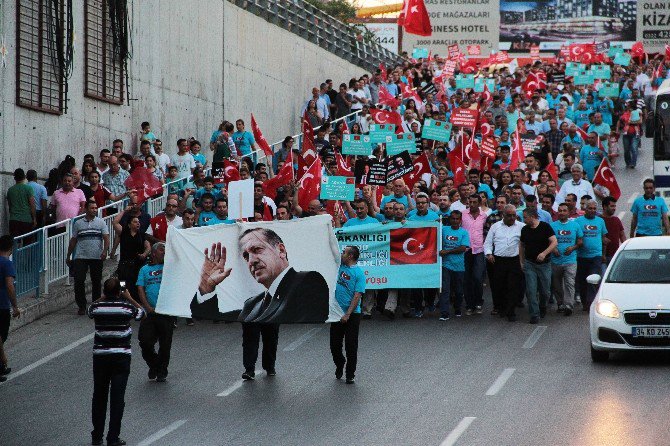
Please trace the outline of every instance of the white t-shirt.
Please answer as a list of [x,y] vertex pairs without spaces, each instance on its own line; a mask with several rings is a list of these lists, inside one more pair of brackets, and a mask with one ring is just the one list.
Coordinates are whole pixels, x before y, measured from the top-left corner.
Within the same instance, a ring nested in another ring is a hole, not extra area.
[[[354,89],[351,89],[347,92],[352,95],[352,97],[359,99],[367,99],[365,92],[361,89],[357,91],[354,91]],[[364,104],[361,102],[352,102],[351,110],[358,110],[362,109]]]
[[178,178],[186,178],[190,176],[192,172],[192,169],[195,169],[196,165],[195,161],[193,157],[189,152],[181,156],[177,154],[172,156],[171,160],[171,164],[177,167],[178,171]]
[[155,155],[157,164],[159,168],[163,171],[164,174],[167,174],[167,169],[171,162],[170,158],[167,154],[163,153],[159,154],[161,155]]

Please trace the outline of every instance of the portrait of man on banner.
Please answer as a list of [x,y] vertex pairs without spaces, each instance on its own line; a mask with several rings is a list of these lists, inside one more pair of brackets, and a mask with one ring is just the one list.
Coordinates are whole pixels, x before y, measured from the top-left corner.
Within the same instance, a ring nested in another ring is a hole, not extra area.
[[[266,290],[246,300],[238,318],[240,322],[275,323],[324,323],[328,316],[328,302],[329,294],[328,285],[322,275],[316,271],[297,272],[289,264],[287,251],[284,242],[273,230],[264,228],[252,228],[244,231],[239,239],[239,250],[251,274],[258,283],[264,286]],[[231,269],[226,267],[226,248],[217,243],[204,250],[205,260],[202,267],[198,292],[202,297],[210,294],[230,275]],[[196,296],[191,305],[192,313],[196,316],[199,310]],[[218,299],[215,294],[206,301]]]
[[[211,226],[184,230],[172,229],[167,236],[165,274],[156,312],[169,315],[214,320],[280,324],[293,323],[320,323],[339,319],[341,315],[334,297],[335,283],[339,262],[337,242],[332,232],[331,216],[317,216],[294,221],[280,221]],[[310,237],[303,237],[306,232]]]

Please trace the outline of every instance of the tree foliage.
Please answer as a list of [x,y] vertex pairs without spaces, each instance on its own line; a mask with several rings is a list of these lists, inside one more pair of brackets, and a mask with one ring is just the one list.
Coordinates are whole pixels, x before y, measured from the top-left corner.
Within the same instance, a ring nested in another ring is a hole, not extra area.
[[346,0],[306,0],[306,1],[327,14],[347,24],[351,19],[355,18],[356,8]]

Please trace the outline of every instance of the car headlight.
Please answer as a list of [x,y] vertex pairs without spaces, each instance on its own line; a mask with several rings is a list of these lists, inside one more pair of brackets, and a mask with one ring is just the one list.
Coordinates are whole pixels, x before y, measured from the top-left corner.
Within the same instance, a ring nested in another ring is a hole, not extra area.
[[596,305],[596,311],[599,315],[610,318],[620,318],[620,313],[618,307],[612,301],[604,299],[606,300],[599,300]]

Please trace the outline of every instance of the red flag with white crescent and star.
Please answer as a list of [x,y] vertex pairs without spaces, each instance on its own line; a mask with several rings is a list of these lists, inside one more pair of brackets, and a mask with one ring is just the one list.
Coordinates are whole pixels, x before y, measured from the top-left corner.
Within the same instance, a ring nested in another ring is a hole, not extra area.
[[142,203],[148,199],[163,192],[162,184],[154,174],[144,167],[135,167],[129,177],[124,182],[124,184],[128,190],[134,190],[137,195],[138,203]]
[[255,140],[258,145],[268,157],[273,155],[273,151],[266,139],[263,135],[252,112],[251,117],[251,122],[252,132]]
[[228,184],[228,183],[232,181],[236,181],[240,180],[240,175],[238,166],[236,162],[226,159],[223,160],[224,168],[224,183]]
[[404,27],[405,32],[412,34],[423,36],[432,36],[432,30],[429,16],[425,5],[424,0],[404,0],[403,8],[398,18],[398,24]]
[[381,85],[379,89],[379,102],[380,104],[388,106],[392,108],[396,108],[400,106],[401,101],[390,94],[388,90],[385,86]]
[[322,172],[322,166],[321,159],[317,157],[299,181],[298,197],[300,206],[304,209],[307,209],[310,201],[314,200],[319,198],[321,188]]
[[265,181],[263,184],[265,194],[274,200],[277,194],[277,189],[282,186],[288,185],[294,178],[293,159],[293,152],[290,150],[283,166],[279,171],[276,176]]
[[379,66],[380,75],[383,81],[386,82],[388,81],[388,76],[387,71],[385,67],[384,63],[380,63]]
[[604,187],[608,189],[610,195],[617,200],[621,197],[621,191],[617,181],[614,174],[611,169],[608,159],[604,157],[599,167],[594,176],[592,183],[595,185],[599,185]]
[[422,175],[427,173],[430,174],[431,172],[430,162],[427,156],[426,152],[422,152],[413,162],[413,171],[406,174],[402,177],[406,185],[411,189],[417,181],[421,179]]
[[303,115],[302,126],[302,131],[303,135],[302,140],[302,151],[301,149],[302,156],[309,165],[317,158],[316,147],[314,141],[314,130],[311,124],[309,119],[307,109]]
[[350,166],[345,159],[339,152],[335,152],[335,156],[337,165],[337,175],[342,176],[353,176],[354,174]]
[[454,184],[457,188],[461,184],[466,183],[466,165],[463,161],[458,155],[456,151],[451,151],[447,156],[449,160],[451,170],[454,175]]
[[396,265],[425,264],[432,264],[437,262],[437,228],[433,227],[425,228],[406,228],[392,229],[390,232],[390,265]]
[[396,112],[374,108],[370,108],[370,113],[375,123],[380,124],[394,124],[396,127],[396,133],[403,133],[402,124],[402,117]]

